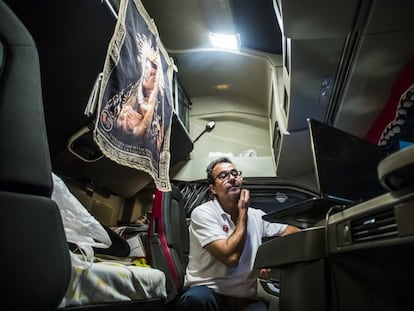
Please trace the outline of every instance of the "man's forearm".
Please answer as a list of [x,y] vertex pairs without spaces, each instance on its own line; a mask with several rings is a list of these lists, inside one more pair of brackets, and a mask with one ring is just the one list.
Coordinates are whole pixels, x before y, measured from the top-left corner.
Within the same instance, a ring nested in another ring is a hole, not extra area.
[[237,266],[240,258],[243,251],[245,241],[247,233],[247,219],[238,219],[235,230],[233,232],[227,239],[215,241],[206,246],[206,250],[210,252],[214,256],[227,266],[232,267]]

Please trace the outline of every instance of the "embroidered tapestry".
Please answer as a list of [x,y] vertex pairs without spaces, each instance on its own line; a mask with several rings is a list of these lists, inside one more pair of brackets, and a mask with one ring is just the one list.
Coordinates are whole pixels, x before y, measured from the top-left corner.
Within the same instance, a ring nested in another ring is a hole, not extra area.
[[119,164],[144,171],[151,175],[157,188],[162,191],[170,191],[169,173],[170,157],[169,149],[172,113],[172,89],[173,63],[163,47],[158,34],[156,27],[141,3],[137,0],[121,0],[116,27],[108,49],[100,88],[96,126],[94,132],[94,138],[104,155]]

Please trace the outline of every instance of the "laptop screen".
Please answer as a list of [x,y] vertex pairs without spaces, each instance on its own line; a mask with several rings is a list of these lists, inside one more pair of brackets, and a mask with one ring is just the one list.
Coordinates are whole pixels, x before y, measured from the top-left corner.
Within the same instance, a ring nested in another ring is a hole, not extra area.
[[386,192],[378,180],[377,169],[378,163],[388,155],[382,148],[363,139],[329,125],[309,118],[308,121],[315,172],[318,189],[322,198],[333,198],[356,203],[370,199]]

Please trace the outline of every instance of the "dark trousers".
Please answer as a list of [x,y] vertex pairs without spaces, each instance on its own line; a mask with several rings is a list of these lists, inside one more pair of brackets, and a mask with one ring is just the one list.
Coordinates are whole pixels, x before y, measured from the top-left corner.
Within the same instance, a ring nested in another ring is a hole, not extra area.
[[184,291],[184,292],[179,299],[178,304],[178,310],[181,311],[266,311],[267,307],[263,300],[259,298],[241,298],[222,295],[217,293],[205,286],[194,286]]

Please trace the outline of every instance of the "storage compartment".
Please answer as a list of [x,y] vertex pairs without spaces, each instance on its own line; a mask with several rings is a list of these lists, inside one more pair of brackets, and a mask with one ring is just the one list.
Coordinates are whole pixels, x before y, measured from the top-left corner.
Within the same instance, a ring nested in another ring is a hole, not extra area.
[[329,248],[329,265],[332,278],[331,286],[333,310],[343,311],[355,309],[370,311],[401,310],[406,311],[414,309],[414,303],[412,296],[411,284],[414,277],[414,272],[412,268],[414,235],[413,221],[414,193],[412,187],[402,190],[386,194],[355,206],[329,217],[327,227],[327,244]]
[[280,271],[280,280],[279,309],[285,311],[307,310],[311,311],[316,310],[322,311],[326,310],[330,310],[328,297],[328,273],[325,256],[325,231],[323,227],[315,227],[286,236],[275,238],[264,243],[260,246],[256,257],[255,268],[278,268]]

